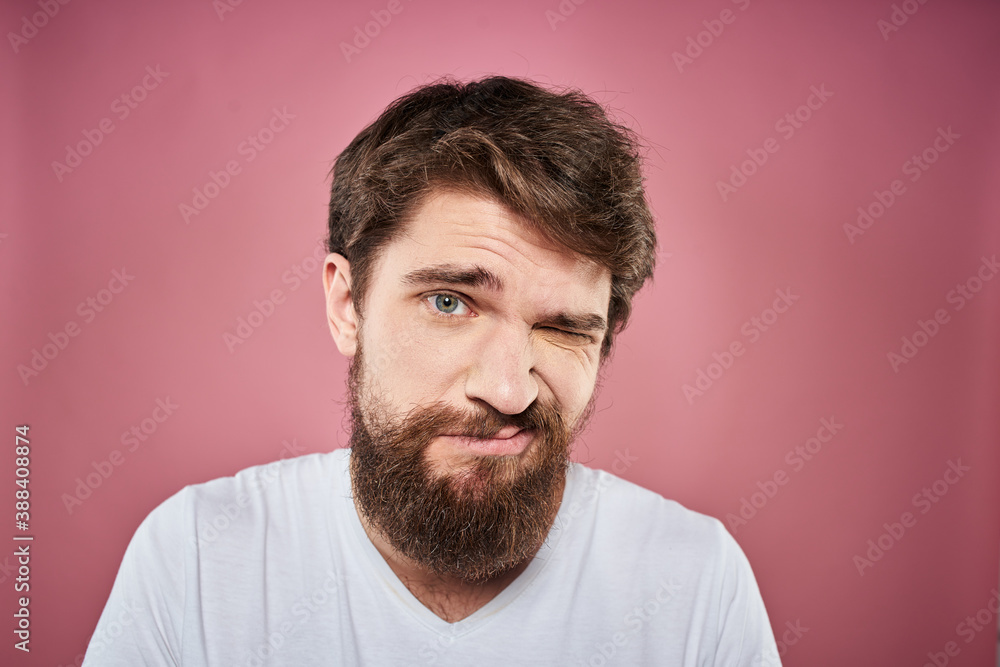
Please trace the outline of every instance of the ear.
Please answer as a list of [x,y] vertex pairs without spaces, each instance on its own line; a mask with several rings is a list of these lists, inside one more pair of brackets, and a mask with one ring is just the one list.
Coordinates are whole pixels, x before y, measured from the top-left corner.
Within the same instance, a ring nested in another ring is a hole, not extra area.
[[325,258],[323,280],[326,297],[326,306],[328,322],[332,336],[340,352],[347,357],[353,357],[357,349],[357,340],[358,322],[352,298],[350,264],[344,256],[332,252]]

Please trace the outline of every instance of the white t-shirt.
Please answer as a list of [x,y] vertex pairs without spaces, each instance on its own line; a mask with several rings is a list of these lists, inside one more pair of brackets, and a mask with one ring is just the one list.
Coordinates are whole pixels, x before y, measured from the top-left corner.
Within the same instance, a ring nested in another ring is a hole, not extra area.
[[779,666],[775,642],[755,579],[742,550],[718,521],[607,473],[572,463],[557,519],[543,547],[520,576],[489,603],[462,621],[447,623],[421,604],[398,579],[364,532],[350,496],[349,449],[274,462],[181,490],[149,514],[132,539],[86,655],[84,667],[158,665],[212,666],[413,665],[556,665],[598,667],[602,665],[739,666]]

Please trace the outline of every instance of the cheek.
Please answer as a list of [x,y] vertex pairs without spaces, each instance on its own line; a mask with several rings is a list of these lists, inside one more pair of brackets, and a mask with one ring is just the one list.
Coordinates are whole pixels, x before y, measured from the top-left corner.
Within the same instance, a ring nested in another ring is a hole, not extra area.
[[565,416],[569,419],[575,419],[583,411],[593,392],[597,374],[597,363],[582,351],[560,350],[553,350],[540,360],[537,366],[540,377],[560,405]]
[[572,387],[572,396],[566,397],[566,405],[568,409],[570,423],[575,423],[583,412],[594,390],[594,379],[589,377],[584,380],[582,380]]
[[386,317],[372,320],[363,335],[363,350],[368,377],[373,378],[385,396],[400,406],[416,402],[423,403],[440,399],[454,377],[460,353],[455,344],[447,344],[438,337],[433,337],[416,323],[397,317]]

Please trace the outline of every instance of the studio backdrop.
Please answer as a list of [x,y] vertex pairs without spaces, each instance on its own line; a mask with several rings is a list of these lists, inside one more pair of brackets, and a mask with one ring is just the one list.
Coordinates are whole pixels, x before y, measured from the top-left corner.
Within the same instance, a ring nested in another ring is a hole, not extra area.
[[338,354],[326,325],[321,276],[330,169],[335,155],[395,97],[444,75],[466,79],[497,73],[585,91],[643,138],[647,188],[659,235],[658,265],[603,375],[592,426],[574,447],[574,460],[609,471],[721,520],[750,557],[785,665],[991,665],[996,659],[1000,525],[1000,85],[1000,7],[995,2],[916,0],[654,2],[595,0],[285,2],[206,0],[152,3],[21,0],[3,3],[3,213],[1,223],[3,425],[0,574],[0,664],[78,666],[131,536],[150,510],[181,488],[261,463],[345,446],[345,359]]

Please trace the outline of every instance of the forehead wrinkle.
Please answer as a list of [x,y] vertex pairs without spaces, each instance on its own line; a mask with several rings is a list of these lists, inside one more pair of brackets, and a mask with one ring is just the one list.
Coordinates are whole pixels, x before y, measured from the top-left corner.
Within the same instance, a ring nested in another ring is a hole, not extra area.
[[515,243],[508,241],[505,237],[513,237],[518,242],[527,243],[540,250],[563,252],[569,251],[548,237],[539,229],[522,216],[506,208],[502,203],[488,199],[481,203],[486,203],[486,210],[479,208],[470,214],[462,210],[456,211],[447,207],[442,210],[437,221],[457,227],[472,228],[472,232],[454,231],[443,233],[459,235],[485,236],[509,245],[520,253]]
[[[476,200],[477,205],[470,207],[452,204],[447,200],[456,194],[444,189],[434,194],[416,211],[408,218],[406,226],[414,242],[420,226],[423,233],[432,237],[436,233],[446,236],[470,237],[474,240],[465,247],[489,250],[511,264],[510,259],[495,249],[484,244],[486,239],[505,245],[537,268],[548,269],[560,264],[564,266],[574,265],[574,272],[588,263],[596,264],[588,271],[583,271],[590,277],[597,277],[603,267],[591,259],[581,255],[552,239],[521,215],[507,208],[503,203],[491,198],[457,193],[459,200]],[[525,244],[529,245],[541,252],[558,256],[560,261],[555,263],[545,260],[535,261],[520,247]]]
[[[443,232],[447,235],[470,239],[460,247],[492,253],[508,264],[516,265],[502,250],[495,247],[499,244],[510,249],[532,266],[546,271],[557,270],[562,267],[572,267],[574,273],[580,270],[589,277],[596,277],[601,267],[592,262],[595,266],[586,271],[587,258],[579,255],[568,248],[553,245],[544,245],[523,238],[512,232],[507,232],[511,239],[501,238],[496,234],[473,232],[454,232]],[[533,258],[518,246],[527,243],[548,256],[537,259]],[[553,256],[557,258],[556,262],[550,261]]]

